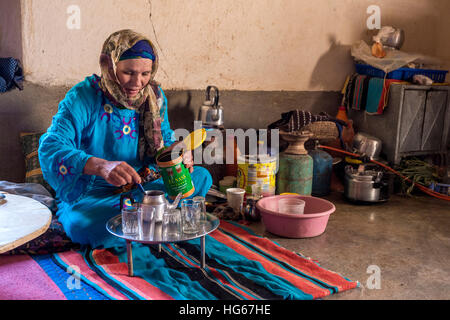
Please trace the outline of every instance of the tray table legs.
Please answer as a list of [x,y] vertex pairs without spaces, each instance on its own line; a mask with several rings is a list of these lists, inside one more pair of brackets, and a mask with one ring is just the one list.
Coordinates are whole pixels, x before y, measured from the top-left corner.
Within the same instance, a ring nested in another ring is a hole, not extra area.
[[201,268],[203,269],[205,266],[205,244],[206,236],[202,236],[200,239],[201,247]]
[[126,240],[127,252],[128,271],[128,275],[131,277],[135,276],[134,275],[133,266],[132,247],[132,242],[128,240]]
[[[132,245],[132,241],[126,240],[127,253],[128,273],[129,276],[132,277],[134,276],[133,266]],[[205,266],[205,248],[206,236],[202,236],[201,238],[200,236],[201,253],[200,262],[202,270]],[[159,244],[158,247],[158,251],[161,252],[161,244]]]

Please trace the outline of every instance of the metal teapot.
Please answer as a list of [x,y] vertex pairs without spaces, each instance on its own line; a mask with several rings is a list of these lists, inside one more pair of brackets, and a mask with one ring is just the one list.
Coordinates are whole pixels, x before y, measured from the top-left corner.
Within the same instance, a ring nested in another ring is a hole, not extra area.
[[[201,108],[200,113],[200,119],[205,127],[218,127],[223,126],[224,121],[224,117],[222,105],[219,102],[219,91],[217,87],[213,86],[208,86],[206,90],[206,100]],[[215,96],[211,99],[210,95],[211,89],[214,89]]]
[[[161,222],[163,215],[165,211],[173,209],[177,207],[179,202],[183,195],[182,193],[179,193],[172,204],[170,204],[165,197],[165,192],[158,190],[150,190],[146,191],[142,198],[141,205],[147,206],[151,207],[155,209],[154,218],[155,222]],[[120,205],[123,209],[123,203],[125,199],[129,198],[132,204],[136,202],[132,194],[122,194],[120,198]]]

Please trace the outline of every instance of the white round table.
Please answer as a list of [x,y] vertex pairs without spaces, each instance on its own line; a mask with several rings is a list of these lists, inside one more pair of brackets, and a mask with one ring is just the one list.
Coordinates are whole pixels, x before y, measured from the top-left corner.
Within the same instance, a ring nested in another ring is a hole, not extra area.
[[0,254],[8,251],[28,242],[44,233],[48,228],[51,222],[52,213],[46,206],[31,198],[17,195],[0,193],[0,198],[6,197],[0,200]]

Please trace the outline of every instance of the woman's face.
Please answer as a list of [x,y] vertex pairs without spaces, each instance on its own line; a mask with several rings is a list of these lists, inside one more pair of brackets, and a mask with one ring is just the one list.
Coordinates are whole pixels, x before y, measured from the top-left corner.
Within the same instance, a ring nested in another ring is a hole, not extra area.
[[152,60],[148,59],[128,59],[117,62],[116,74],[122,88],[126,94],[128,98],[132,98],[138,94],[140,90],[146,86],[150,80],[151,76],[152,68]]

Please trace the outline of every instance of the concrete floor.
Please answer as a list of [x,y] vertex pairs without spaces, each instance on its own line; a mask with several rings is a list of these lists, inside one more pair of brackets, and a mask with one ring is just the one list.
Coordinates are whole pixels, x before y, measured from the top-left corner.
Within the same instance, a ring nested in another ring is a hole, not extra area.
[[[344,200],[342,194],[335,192],[325,198],[334,203],[337,210],[331,215],[325,232],[318,237],[306,239],[289,239],[280,237],[267,232],[262,222],[249,225],[255,232],[273,240],[291,251],[298,252],[319,262],[322,267],[338,273],[350,279],[360,281],[361,287],[330,296],[326,299],[345,300],[349,299],[364,300],[375,300],[386,299],[401,300],[418,299],[422,300],[435,299],[450,299],[450,204],[443,200],[439,200],[426,196],[416,196],[412,198],[393,195],[387,203],[371,205],[353,205]],[[380,271],[380,289],[369,289],[373,275],[373,269],[368,273],[368,266],[377,266]]]

